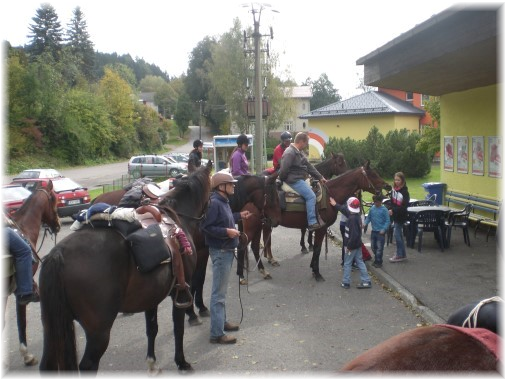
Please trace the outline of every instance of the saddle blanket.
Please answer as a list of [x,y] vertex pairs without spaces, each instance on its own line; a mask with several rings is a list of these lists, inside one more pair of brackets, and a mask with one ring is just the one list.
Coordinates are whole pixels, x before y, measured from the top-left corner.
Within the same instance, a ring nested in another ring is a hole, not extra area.
[[482,328],[467,328],[453,325],[445,324],[438,324],[434,326],[444,327],[458,331],[471,337],[479,341],[496,357],[497,361],[500,360],[500,354],[499,349],[502,344],[502,340],[498,335],[494,333],[489,330]]

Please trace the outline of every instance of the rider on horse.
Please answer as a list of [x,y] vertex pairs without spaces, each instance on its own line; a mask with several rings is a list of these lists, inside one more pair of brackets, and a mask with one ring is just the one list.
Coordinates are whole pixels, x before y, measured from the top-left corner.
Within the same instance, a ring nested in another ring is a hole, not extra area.
[[285,131],[280,134],[281,143],[275,147],[273,154],[273,160],[272,158],[273,167],[266,169],[262,174],[267,176],[272,174],[276,171],[280,171],[280,164],[282,156],[285,150],[290,144],[292,140],[292,137],[289,131]]
[[14,259],[16,286],[15,294],[17,302],[21,305],[25,305],[31,302],[39,302],[39,295],[33,292],[32,255],[32,251],[30,246],[15,230],[16,226],[4,213],[4,220],[7,225],[5,228],[6,236],[8,243],[8,250]]

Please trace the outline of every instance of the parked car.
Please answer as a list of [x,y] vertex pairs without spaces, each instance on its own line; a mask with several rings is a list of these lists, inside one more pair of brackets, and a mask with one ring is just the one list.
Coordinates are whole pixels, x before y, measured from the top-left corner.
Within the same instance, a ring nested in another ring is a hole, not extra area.
[[14,179],[24,179],[45,178],[54,178],[63,177],[63,175],[56,170],[54,169],[28,169],[23,171],[13,178]]
[[177,162],[173,159],[163,156],[155,155],[151,155],[140,155],[131,157],[128,164],[128,174],[133,176],[134,178],[145,177],[155,178],[158,177],[174,177],[181,173],[183,174],[187,172],[187,166]]
[[24,187],[18,184],[12,184],[10,185],[4,185],[2,188],[2,198],[4,211],[7,215],[11,215],[15,212],[22,206],[25,201],[32,193]]
[[40,186],[47,187],[50,180],[52,181],[54,190],[57,195],[57,209],[59,217],[69,217],[82,210],[89,208],[91,199],[87,188],[80,185],[68,177],[58,177],[60,178],[42,179],[17,179],[13,180],[13,183],[18,184],[33,192]]
[[174,157],[165,157],[167,158],[173,163],[177,165],[182,171],[182,173],[186,173],[188,170],[188,157],[186,162],[176,160]]
[[188,163],[189,155],[188,153],[175,152],[171,152],[163,156],[172,158],[178,162],[183,163]]

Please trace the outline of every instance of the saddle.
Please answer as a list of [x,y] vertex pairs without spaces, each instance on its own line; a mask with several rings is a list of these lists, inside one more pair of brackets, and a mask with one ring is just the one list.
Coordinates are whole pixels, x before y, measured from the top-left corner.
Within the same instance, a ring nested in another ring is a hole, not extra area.
[[[288,184],[277,179],[277,184],[280,202],[281,209],[287,211],[306,211],[306,202],[302,196]],[[307,177],[306,181],[316,195],[316,204],[318,209],[323,209],[327,208],[326,196],[325,195],[326,190],[322,186],[318,180],[314,180]]]

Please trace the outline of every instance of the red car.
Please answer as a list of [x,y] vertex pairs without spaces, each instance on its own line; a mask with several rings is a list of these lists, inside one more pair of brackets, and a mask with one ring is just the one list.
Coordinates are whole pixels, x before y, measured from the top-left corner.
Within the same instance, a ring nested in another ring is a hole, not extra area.
[[63,177],[57,178],[19,179],[13,180],[12,184],[20,184],[27,189],[33,192],[39,186],[46,187],[50,179],[53,183],[53,187],[58,199],[57,206],[59,217],[69,217],[90,206],[90,195],[87,189],[74,181],[67,177]]
[[2,198],[4,210],[5,213],[10,216],[15,212],[22,206],[24,202],[31,194],[31,192],[22,186],[18,184],[12,184],[3,186],[2,191]]

